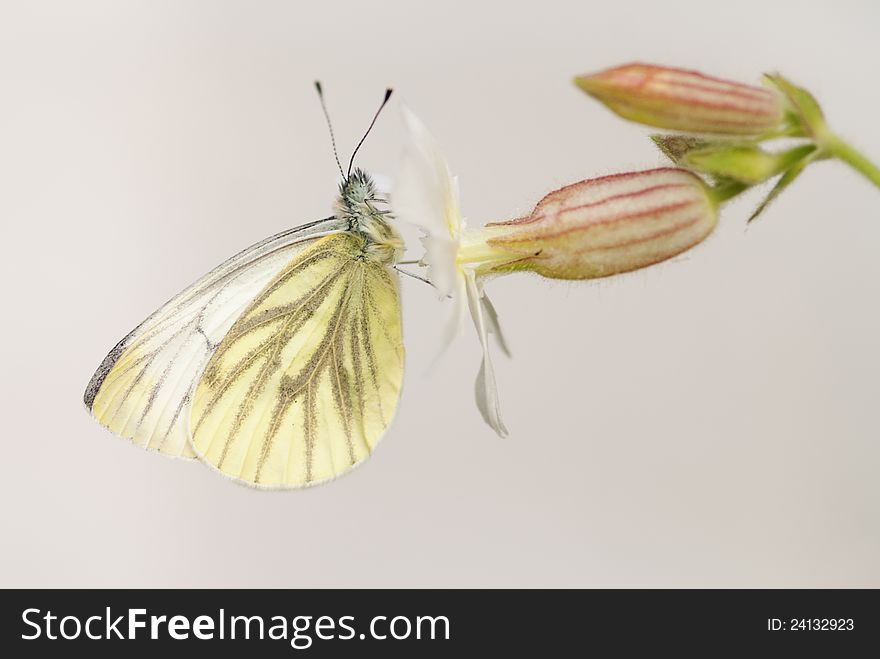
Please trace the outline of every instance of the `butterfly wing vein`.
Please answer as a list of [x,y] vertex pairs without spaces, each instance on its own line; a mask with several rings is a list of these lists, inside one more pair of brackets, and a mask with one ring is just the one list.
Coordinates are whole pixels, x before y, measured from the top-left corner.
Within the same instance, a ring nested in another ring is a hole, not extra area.
[[362,238],[344,233],[324,238],[305,249],[267,285],[238,319],[214,352],[194,393],[190,423],[193,447],[201,458],[226,475],[260,487],[301,487],[334,478],[355,466],[370,454],[393,417],[401,387],[403,366],[398,280],[387,267],[362,258]]
[[339,229],[336,219],[327,219],[287,230],[252,246],[229,259],[165,304],[118,343],[95,372],[84,394],[84,402],[97,420],[113,432],[146,448],[179,457],[195,457],[189,441],[190,404],[195,387],[209,358],[235,321],[267,283],[307,245],[326,233]]

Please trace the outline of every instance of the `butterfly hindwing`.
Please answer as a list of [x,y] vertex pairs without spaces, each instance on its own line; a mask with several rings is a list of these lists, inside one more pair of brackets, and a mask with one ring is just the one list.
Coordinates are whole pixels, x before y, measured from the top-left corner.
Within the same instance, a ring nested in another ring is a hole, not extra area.
[[308,242],[334,228],[335,219],[308,224],[277,234],[237,254],[169,301],[117,344],[94,374],[84,394],[84,402],[96,419],[113,432],[147,448],[173,456],[195,457],[189,442],[189,411],[193,390],[212,353],[234,322],[259,292]]
[[193,445],[200,457],[226,475],[259,487],[292,488],[315,484],[346,472],[368,456],[393,418],[402,384],[403,356],[397,275],[386,266],[363,257],[363,238],[347,232],[322,238],[305,249],[266,286],[233,325],[209,361],[194,393],[190,424]]

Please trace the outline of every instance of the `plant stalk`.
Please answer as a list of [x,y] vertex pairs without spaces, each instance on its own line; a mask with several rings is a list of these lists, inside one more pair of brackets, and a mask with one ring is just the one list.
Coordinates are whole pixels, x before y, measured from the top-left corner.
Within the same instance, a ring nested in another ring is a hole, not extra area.
[[862,154],[846,142],[835,135],[831,135],[826,139],[822,141],[822,147],[826,152],[848,164],[854,169],[859,172],[876,186],[880,189],[880,168],[869,160]]

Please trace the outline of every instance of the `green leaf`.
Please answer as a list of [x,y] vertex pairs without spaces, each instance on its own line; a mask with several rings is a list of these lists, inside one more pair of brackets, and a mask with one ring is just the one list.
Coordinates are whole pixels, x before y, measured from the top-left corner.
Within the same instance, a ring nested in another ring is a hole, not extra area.
[[780,178],[767,196],[747,220],[748,224],[754,221],[779,194],[788,187],[815,158],[819,152],[815,150],[808,155],[804,157],[789,168],[785,172]]

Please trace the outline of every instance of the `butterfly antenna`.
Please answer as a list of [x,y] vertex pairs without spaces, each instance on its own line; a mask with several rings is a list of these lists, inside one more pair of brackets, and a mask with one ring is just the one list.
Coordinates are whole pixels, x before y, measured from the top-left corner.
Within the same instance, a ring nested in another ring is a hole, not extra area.
[[340,173],[344,178],[348,179],[343,170],[338,155],[334,132],[330,118],[326,107],[322,87],[320,81],[315,81],[315,85],[319,98],[322,110],[324,114],[330,135],[331,143],[335,160]]
[[348,174],[346,178],[350,176],[356,154],[371,131],[377,120],[380,113],[387,103],[391,96],[393,91],[391,88],[387,88],[383,100],[375,114],[367,130],[355,148],[351,156],[348,168]]

